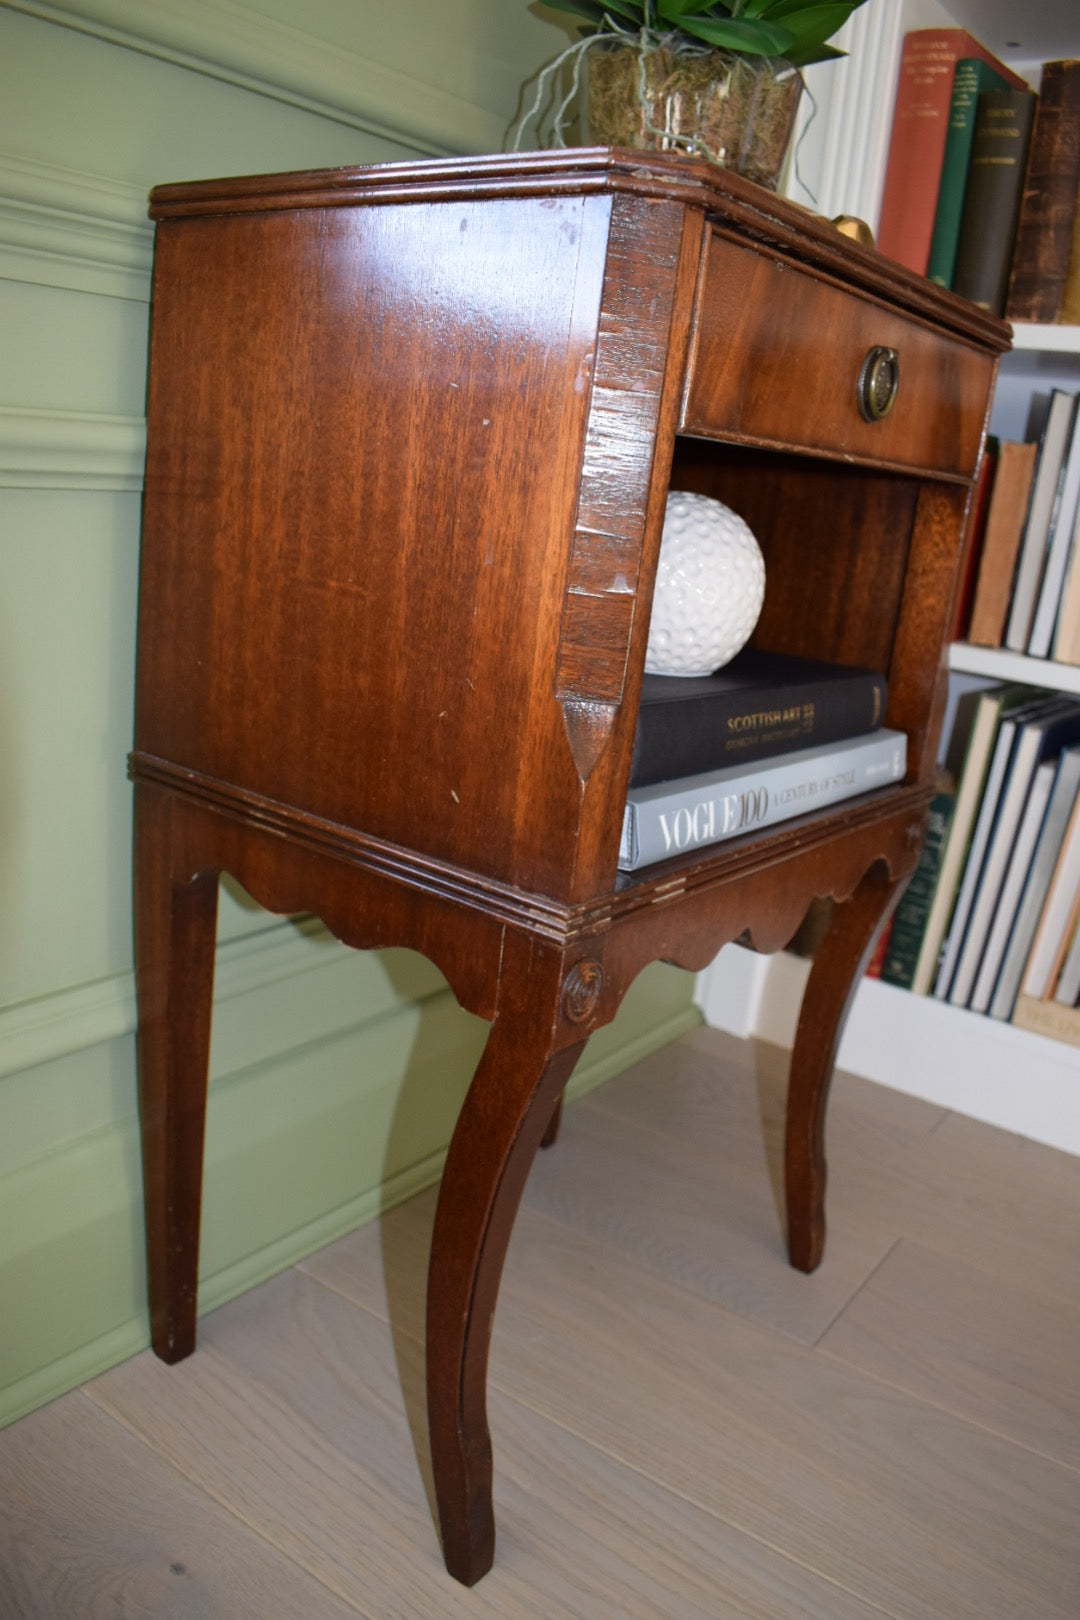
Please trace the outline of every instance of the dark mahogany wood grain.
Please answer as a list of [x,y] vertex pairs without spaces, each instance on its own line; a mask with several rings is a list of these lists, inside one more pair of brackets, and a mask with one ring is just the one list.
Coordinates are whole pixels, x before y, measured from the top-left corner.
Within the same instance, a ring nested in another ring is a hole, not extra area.
[[[137,993],[150,1298],[155,1349],[171,1361],[193,1350],[217,877],[227,871],[272,912],[312,911],[353,948],[408,945],[437,963],[461,1003],[493,1026],[450,1146],[433,1234],[427,1324],[429,1418],[441,1533],[448,1569],[469,1585],[487,1570],[495,1548],[485,1370],[503,1260],[529,1162],[557,1134],[561,1092],[588,1035],[612,1018],[637,973],[657,958],[698,970],[735,937],[772,951],[789,940],[813,898],[835,899],[834,923],[810,975],[793,1059],[787,1154],[788,1235],[794,1264],[815,1266],[824,1240],[824,1112],[837,1043],[860,964],[916,860],[925,831],[944,693],[943,642],[1003,326],[770,194],[696,161],[608,151],[578,151],[220,181],[159,189],[135,724]],[[769,578],[757,644],[886,670],[890,721],[909,737],[907,780],[847,804],[626,877],[616,863],[668,488],[710,493],[740,510],[760,539]],[[901,393],[893,416],[872,426],[858,417],[852,372],[869,342],[901,350]]]
[[[946,338],[930,323],[903,316],[879,299],[857,294],[821,274],[792,273],[792,265],[777,253],[766,256],[713,232],[709,235],[695,322],[691,365],[681,426],[685,432],[844,456],[878,466],[909,467],[942,475],[972,477],[982,445],[983,412],[994,371],[994,358],[968,341]],[[858,407],[858,380],[864,358],[875,345],[896,349],[899,359],[899,385],[894,406],[884,419],[867,423]]]
[[195,1348],[201,1189],[210,1041],[218,888],[218,871],[205,869],[185,835],[185,807],[172,796],[140,784],[136,794],[135,942],[139,1013],[138,1040],[139,1096],[143,1156],[151,1332],[154,1351],[169,1364],[188,1356]]
[[[492,1458],[486,1413],[487,1360],[500,1277],[514,1219],[530,1165],[585,1042],[576,1023],[551,1017],[563,996],[564,970],[560,953],[518,937],[509,942],[500,998],[488,1041],[460,1115],[443,1174],[432,1237],[427,1293],[427,1379],[429,1428],[444,1555],[450,1573],[470,1586],[492,1565],[495,1531],[491,1502]],[[560,1032],[578,1036],[556,1050]]]
[[825,1116],[828,1093],[845,1016],[879,936],[905,887],[891,879],[881,866],[873,866],[849,901],[836,907],[826,937],[816,951],[804,997],[791,1058],[785,1134],[785,1199],[788,1223],[788,1250],[792,1265],[806,1272],[814,1271],[823,1257],[825,1238]]

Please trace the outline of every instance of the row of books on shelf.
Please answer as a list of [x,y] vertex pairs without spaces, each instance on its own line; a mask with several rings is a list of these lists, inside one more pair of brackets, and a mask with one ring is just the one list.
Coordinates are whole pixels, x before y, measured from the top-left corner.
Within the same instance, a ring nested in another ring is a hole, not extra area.
[[618,865],[626,872],[756,832],[902,780],[906,769],[906,736],[883,726],[887,695],[885,678],[880,672],[748,648],[722,670],[702,678],[645,674]]
[[908,32],[904,41],[878,233],[880,251],[1009,320],[1080,323],[1080,60],[1045,63],[1038,96],[1025,80],[963,29],[933,28]]
[[899,904],[870,971],[889,983],[1080,1045],[1080,700],[1024,687],[997,685],[962,696],[956,705],[940,788],[931,808],[929,835],[916,871]]
[[[870,970],[892,984],[1080,1045],[1080,699],[1023,686],[996,684],[960,696],[954,709],[939,790],[930,809],[928,841]],[[695,679],[645,675],[618,865],[628,872],[742,837],[900,781],[906,769],[906,737],[882,725],[887,696],[885,678],[873,671],[749,649],[721,672]]]
[[1080,664],[1080,397],[1059,389],[1032,399],[1025,443],[988,441],[970,534],[966,600],[957,614],[957,639],[1065,663]]

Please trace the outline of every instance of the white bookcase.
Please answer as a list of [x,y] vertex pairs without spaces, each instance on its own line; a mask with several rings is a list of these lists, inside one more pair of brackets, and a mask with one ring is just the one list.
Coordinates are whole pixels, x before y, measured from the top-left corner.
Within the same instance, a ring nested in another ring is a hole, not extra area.
[[[864,980],[858,989],[839,1054],[840,1067],[1080,1156],[1080,1049],[872,980]],[[1074,0],[1048,0],[1040,7],[1017,8],[1012,0],[949,0],[947,10],[932,0],[871,0],[849,23],[845,77],[830,89],[826,76],[814,82],[819,128],[807,162],[823,213],[853,212],[876,222],[887,136],[856,143],[861,159],[852,163],[851,112],[872,103],[892,109],[902,36],[910,27],[964,26],[1037,84],[1041,60],[1080,55],[1080,9]],[[697,999],[709,1024],[790,1047],[809,963],[783,953],[765,958],[732,944],[698,980]],[[1016,328],[1013,353],[1003,359],[990,430],[1004,438],[1023,438],[1031,394],[1059,385],[1080,392],[1080,328],[1034,325]],[[950,669],[970,676],[1015,681],[1080,693],[1080,668],[958,644],[949,650]]]

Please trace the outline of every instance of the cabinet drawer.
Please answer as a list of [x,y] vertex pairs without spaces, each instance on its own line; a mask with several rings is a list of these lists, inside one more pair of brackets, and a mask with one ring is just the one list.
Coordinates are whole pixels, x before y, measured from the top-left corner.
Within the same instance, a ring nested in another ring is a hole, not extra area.
[[[817,278],[773,254],[743,248],[714,233],[710,236],[696,303],[688,381],[680,430],[700,437],[719,437],[965,477],[975,470],[994,362],[989,356],[862,296]],[[891,411],[878,420],[865,420],[859,404],[859,378],[869,354],[878,347],[897,352],[899,383]]]

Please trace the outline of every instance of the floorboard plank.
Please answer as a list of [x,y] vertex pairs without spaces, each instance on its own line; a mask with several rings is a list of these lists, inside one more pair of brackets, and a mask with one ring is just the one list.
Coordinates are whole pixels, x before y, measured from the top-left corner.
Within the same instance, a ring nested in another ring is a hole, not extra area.
[[167,1370],[148,1355],[96,1382],[89,1394],[220,1500],[232,1502],[264,1536],[339,1590],[356,1590],[376,1613],[548,1620],[652,1620],[661,1615],[696,1617],[756,1616],[763,1620],[866,1620],[877,1611],[711,1516],[503,1395],[491,1402],[497,1435],[496,1494],[499,1540],[495,1569],[469,1594],[444,1574],[428,1503],[429,1471],[423,1416],[422,1349],[414,1337],[390,1334],[385,1324],[299,1271],[293,1272],[234,1302],[205,1321],[202,1347],[191,1361]]
[[918,1158],[909,1166],[900,1214],[904,1234],[1028,1287],[1036,1287],[1080,1304],[1080,1158],[985,1123],[953,1113],[949,1115]]
[[345,1602],[252,1532],[232,1513],[216,1505],[151,1449],[129,1435],[79,1391],[11,1425],[0,1437],[0,1614],[7,1620],[98,1620],[142,1616],[163,1620],[352,1620],[383,1620],[385,1613],[358,1601]]
[[1055,1296],[1021,1288],[970,1265],[906,1241],[899,1244],[821,1340],[821,1350],[984,1427],[1080,1471],[1080,1308]]
[[779,1196],[785,1057],[774,1050],[701,1029],[568,1111],[561,1142],[535,1165],[511,1244],[494,1331],[490,1384],[499,1542],[495,1570],[470,1594],[446,1577],[434,1528],[421,1373],[426,1264],[436,1194],[430,1191],[202,1321],[196,1356],[170,1370],[147,1353],[0,1434],[0,1620],[72,1620],[107,1615],[302,1620],[465,1620],[728,1620],[1075,1620],[1080,1613],[1080,1404],[1074,1371],[1080,1314],[1080,1162],[849,1076],[836,1076],[828,1126],[830,1238],[824,1267],[807,1279],[784,1264]]
[[[922,1620],[1076,1616],[1080,1585],[1075,1526],[1080,1520],[1080,1476],[775,1332],[762,1328],[629,1261],[605,1245],[524,1208],[511,1244],[493,1338],[491,1384],[696,1504],[888,1613]],[[380,1236],[359,1232],[305,1264],[330,1286],[389,1315],[399,1333],[418,1334],[422,1326],[424,1258],[434,1201],[426,1195],[388,1216]]]
[[[826,1145],[829,1166],[827,1263],[836,1247],[867,1226],[967,1260],[1023,1287],[1035,1287],[1080,1302],[1080,1159],[841,1071],[834,1077],[827,1116]],[[724,1032],[702,1028],[596,1091],[581,1107],[612,1114],[663,1133],[694,1161],[714,1161],[718,1178],[743,1162],[766,1163],[778,1207],[781,1199],[783,1123],[788,1054],[766,1043],[739,1041]]]
[[745,1148],[734,1153],[730,1142],[722,1158],[714,1151],[710,1131],[663,1134],[601,1108],[584,1105],[567,1111],[558,1146],[535,1162],[524,1195],[525,1206],[614,1247],[622,1256],[742,1315],[813,1344],[881,1262],[896,1239],[893,1232],[872,1220],[832,1224],[825,1259],[812,1280],[787,1263],[783,1218],[761,1140],[748,1131]]

